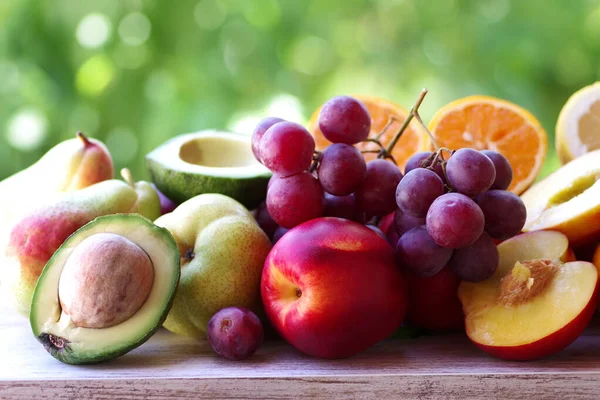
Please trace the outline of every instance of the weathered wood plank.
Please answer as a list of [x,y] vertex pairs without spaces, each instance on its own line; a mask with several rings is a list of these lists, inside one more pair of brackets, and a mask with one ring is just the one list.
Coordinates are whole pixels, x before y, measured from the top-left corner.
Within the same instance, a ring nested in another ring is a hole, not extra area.
[[161,331],[143,346],[112,362],[90,366],[69,366],[54,360],[32,336],[26,319],[7,310],[0,310],[0,340],[5,350],[0,358],[0,399],[63,399],[196,398],[268,399],[313,398],[443,398],[447,399],[470,398],[525,398],[546,399],[597,398],[600,390],[600,338],[598,329],[590,329],[570,347],[558,355],[535,362],[507,362],[491,358],[477,349],[462,335],[445,335],[406,340],[388,340],[357,356],[344,360],[320,360],[303,355],[282,341],[267,342],[252,359],[233,363],[215,356],[206,344]]

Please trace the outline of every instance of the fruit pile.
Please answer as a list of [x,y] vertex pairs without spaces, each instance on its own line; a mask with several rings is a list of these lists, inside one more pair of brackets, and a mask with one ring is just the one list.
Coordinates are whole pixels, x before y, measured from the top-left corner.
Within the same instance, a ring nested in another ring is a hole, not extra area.
[[[363,155],[354,145],[368,140],[371,118],[365,106],[357,99],[341,95],[326,102],[321,109],[318,119],[320,131],[332,144],[322,152],[315,152],[315,142],[309,132],[301,125],[268,116],[259,123],[252,136],[252,148],[256,158],[274,173],[267,191],[266,212],[282,228],[289,229],[303,222],[323,216],[341,217],[363,223],[395,211],[395,232],[399,239],[393,243],[401,267],[420,277],[431,277],[448,264],[460,279],[473,282],[485,280],[493,274],[499,263],[495,240],[505,240],[520,232],[526,220],[525,206],[518,196],[506,191],[512,180],[512,169],[507,159],[500,153],[489,150],[479,151],[467,148],[451,151],[445,148],[434,152],[419,152],[408,160],[403,174],[392,160],[391,152],[407,124],[403,127],[387,149],[383,147],[378,153],[379,158],[366,163]],[[272,225],[262,209],[258,220],[270,226],[265,231],[273,231]],[[447,162],[443,154],[452,155]]]
[[[29,317],[33,334],[53,357],[70,365],[111,360],[144,343],[161,326],[176,334],[206,340],[217,354],[235,361],[251,356],[269,334],[277,333],[300,351],[316,357],[339,358],[351,356],[387,338],[405,324],[428,330],[463,330],[479,348],[499,358],[524,360],[542,357],[563,349],[581,334],[593,316],[598,301],[600,258],[600,209],[600,149],[583,154],[519,196],[534,180],[545,154],[546,135],[531,114],[506,101],[476,96],[450,103],[437,113],[428,130],[417,111],[427,91],[423,91],[409,112],[380,99],[339,96],[327,101],[307,128],[272,116],[261,121],[251,137],[224,132],[205,131],[176,136],[147,155],[147,165],[152,182],[135,182],[127,169],[115,180],[111,155],[101,142],[80,135],[55,147],[34,165],[0,182],[0,197],[7,199],[0,213],[0,257],[6,272],[0,278],[16,309]],[[575,112],[590,120],[580,107],[568,106],[560,121],[570,120]],[[575,253],[592,262],[576,261]],[[565,129],[563,137],[578,133]],[[396,146],[413,143],[400,151]]]

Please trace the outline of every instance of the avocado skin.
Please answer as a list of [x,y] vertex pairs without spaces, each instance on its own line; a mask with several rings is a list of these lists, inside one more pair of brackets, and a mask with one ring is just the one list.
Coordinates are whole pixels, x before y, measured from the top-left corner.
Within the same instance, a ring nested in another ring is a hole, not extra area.
[[175,170],[152,158],[146,157],[146,165],[151,179],[161,192],[178,204],[198,195],[208,193],[219,193],[235,199],[249,209],[255,209],[266,197],[267,187],[271,174],[259,175],[247,178],[228,177],[210,176]]
[[127,353],[143,344],[161,328],[173,304],[180,277],[180,255],[176,242],[172,235],[167,229],[157,226],[150,220],[139,214],[114,214],[99,217],[90,222],[71,235],[52,256],[44,268],[35,290],[33,305],[37,302],[35,300],[38,291],[44,290],[43,285],[45,275],[50,273],[53,263],[60,258],[61,252],[70,247],[71,240],[88,231],[93,234],[96,227],[104,225],[107,230],[111,224],[121,223],[139,225],[161,236],[161,240],[165,241],[166,247],[172,251],[173,272],[176,276],[169,290],[168,300],[159,315],[154,326],[128,345],[122,345],[117,348],[92,355],[79,353],[70,348],[68,340],[43,332],[37,321],[37,311],[33,306],[30,315],[30,323],[37,340],[42,344],[48,353],[58,360],[66,364],[77,365],[95,364],[114,359]]

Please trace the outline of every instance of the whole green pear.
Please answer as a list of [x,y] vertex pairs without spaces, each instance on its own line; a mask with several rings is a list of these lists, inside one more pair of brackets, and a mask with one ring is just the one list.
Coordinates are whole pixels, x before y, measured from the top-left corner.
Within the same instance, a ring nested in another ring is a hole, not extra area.
[[205,338],[208,321],[219,310],[228,306],[235,306],[257,309],[260,305],[260,282],[264,262],[271,248],[270,241],[247,209],[236,200],[220,194],[201,194],[181,204],[172,212],[157,219],[154,224],[168,229],[174,237],[180,250],[181,258],[181,277],[173,305],[163,326],[174,333],[200,339]]
[[147,182],[134,183],[128,171],[124,169],[122,173],[127,182],[115,179],[103,181],[79,190],[63,194],[50,202],[30,211],[15,222],[7,237],[3,239],[0,255],[0,262],[3,267],[0,276],[3,290],[7,290],[16,309],[24,315],[28,315],[35,285],[45,265],[65,239],[81,227],[99,216],[123,213],[138,213],[154,221],[160,214],[160,201],[152,186]]

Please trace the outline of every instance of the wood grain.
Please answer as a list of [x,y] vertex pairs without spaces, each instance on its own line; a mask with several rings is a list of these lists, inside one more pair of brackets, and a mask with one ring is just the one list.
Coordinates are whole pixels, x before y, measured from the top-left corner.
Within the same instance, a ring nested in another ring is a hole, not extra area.
[[230,362],[216,357],[206,344],[160,331],[143,346],[112,362],[90,366],[71,366],[63,364],[50,357],[32,335],[27,320],[7,310],[0,309],[0,341],[5,349],[0,360],[0,399],[122,399],[143,398],[152,399],[175,398],[257,399],[330,398],[413,398],[417,399],[440,398],[447,399],[482,398],[521,399],[525,398],[544,399],[600,398],[600,329],[590,329],[570,347],[558,355],[537,362],[506,362],[489,357],[477,349],[462,335],[447,335],[386,341],[361,354],[346,360],[319,360],[303,355],[284,342],[276,341],[265,344],[253,358],[239,362]]

